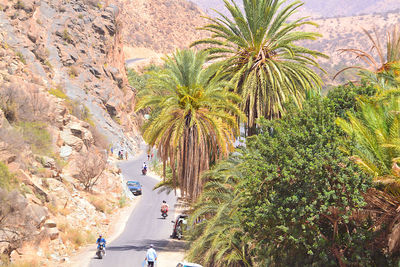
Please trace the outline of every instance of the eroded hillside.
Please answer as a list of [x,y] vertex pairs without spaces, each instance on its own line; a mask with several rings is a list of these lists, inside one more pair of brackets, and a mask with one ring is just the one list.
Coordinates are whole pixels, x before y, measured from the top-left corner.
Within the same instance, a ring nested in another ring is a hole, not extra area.
[[7,262],[10,256],[12,261],[28,259],[38,266],[55,266],[61,262],[68,262],[69,255],[86,243],[95,243],[95,234],[107,231],[113,214],[125,203],[124,184],[109,148],[124,149],[127,157],[137,152],[140,140],[134,112],[135,92],[128,85],[124,65],[119,7],[102,2],[83,0],[0,0],[0,216],[0,265]]
[[[128,47],[138,47],[149,48],[157,52],[167,53],[172,52],[176,49],[186,47],[192,42],[205,35],[201,32],[195,29],[205,24],[205,20],[201,17],[205,14],[193,3],[185,0],[118,0],[122,15],[124,45]],[[132,55],[132,57],[141,57],[141,55]]]

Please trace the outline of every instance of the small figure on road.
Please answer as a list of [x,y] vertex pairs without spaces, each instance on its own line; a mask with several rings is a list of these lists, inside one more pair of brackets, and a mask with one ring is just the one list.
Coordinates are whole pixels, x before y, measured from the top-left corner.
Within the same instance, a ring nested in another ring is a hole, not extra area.
[[102,236],[102,234],[100,234],[96,242],[97,246],[98,245],[97,249],[99,250],[101,247],[102,246],[104,250],[104,257],[106,253],[106,241]]
[[154,267],[154,265],[157,259],[157,255],[155,250],[154,249],[152,244],[151,244],[149,249],[147,250],[145,260],[147,261],[148,265],[148,267]]
[[147,166],[145,162],[144,162],[142,166],[142,169],[147,170]]
[[150,159],[150,154],[147,154],[148,162]]

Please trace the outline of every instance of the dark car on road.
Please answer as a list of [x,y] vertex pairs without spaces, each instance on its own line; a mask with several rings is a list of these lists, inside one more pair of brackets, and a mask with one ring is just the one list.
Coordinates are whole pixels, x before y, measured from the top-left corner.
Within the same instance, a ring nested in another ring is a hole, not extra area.
[[137,181],[128,181],[127,184],[128,187],[130,191],[131,191],[133,195],[142,195],[142,188],[141,184]]

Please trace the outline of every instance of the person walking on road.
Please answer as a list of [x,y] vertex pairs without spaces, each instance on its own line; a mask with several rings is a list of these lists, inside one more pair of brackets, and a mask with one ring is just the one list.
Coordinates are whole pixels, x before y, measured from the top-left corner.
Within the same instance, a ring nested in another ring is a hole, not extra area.
[[157,255],[155,250],[154,249],[152,244],[151,244],[149,249],[147,250],[145,260],[147,261],[148,265],[148,267],[154,267],[155,265],[155,263],[157,259]]

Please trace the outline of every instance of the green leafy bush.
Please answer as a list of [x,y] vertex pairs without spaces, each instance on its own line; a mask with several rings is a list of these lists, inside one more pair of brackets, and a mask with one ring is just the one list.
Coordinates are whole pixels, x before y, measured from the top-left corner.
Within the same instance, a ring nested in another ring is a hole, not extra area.
[[334,106],[334,111],[337,117],[347,118],[346,114],[348,111],[353,112],[357,110],[357,100],[361,97],[367,97],[372,96],[376,94],[376,90],[373,86],[366,83],[364,82],[360,85],[356,85],[352,83],[345,85],[341,85],[329,91],[327,97],[333,102]]
[[249,140],[248,144],[249,150],[245,157],[246,182],[244,186],[244,203],[241,210],[245,229],[257,245],[256,253],[258,260],[267,264],[269,260],[275,266],[336,266],[343,262],[356,265],[362,261],[367,265],[373,262],[364,245],[371,237],[367,222],[354,216],[366,204],[362,195],[371,185],[371,178],[363,173],[339,148],[341,144],[340,132],[335,123],[334,105],[325,99],[315,98],[307,103],[302,111],[291,108],[289,115],[278,121],[261,121],[261,134]]

